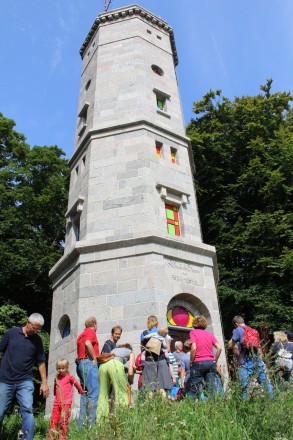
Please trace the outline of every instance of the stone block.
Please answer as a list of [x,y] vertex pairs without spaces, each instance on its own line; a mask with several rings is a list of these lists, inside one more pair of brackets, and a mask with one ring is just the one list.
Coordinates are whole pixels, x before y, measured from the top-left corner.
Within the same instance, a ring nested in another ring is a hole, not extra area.
[[109,200],[109,199],[104,201],[103,205],[103,209],[105,210],[128,206],[139,204],[143,201],[143,196],[142,194],[138,194],[134,196],[117,198]]
[[107,296],[107,305],[110,306],[116,306],[121,305],[132,304],[134,301],[134,293],[118,293],[115,295],[111,295]]
[[145,316],[153,315],[157,315],[159,311],[159,304],[156,302],[145,302],[147,303],[135,304],[130,304],[124,307],[123,315],[125,319],[132,318],[137,318]]
[[111,318],[115,320],[119,320],[123,319],[123,306],[116,306],[111,308]]
[[93,297],[89,297],[88,300],[88,306],[93,309],[91,310],[99,309],[105,307],[106,307],[107,303],[107,297],[105,296],[101,296],[97,297],[95,296]]
[[128,267],[139,266],[144,266],[146,262],[145,260],[145,256],[143,255],[138,256],[132,257],[128,259]]
[[136,279],[131,280],[121,281],[117,282],[117,291],[118,293],[127,292],[137,291],[138,287],[138,280]]
[[117,291],[117,284],[115,281],[115,283],[100,285],[89,286],[81,287],[79,291],[79,297],[85,299],[89,297],[97,296],[110,295],[115,294]]
[[82,287],[87,286],[91,284],[91,274],[87,273],[85,274],[80,274],[79,281],[79,286],[77,287]]
[[119,259],[119,269],[123,269],[128,267],[128,259],[126,258],[121,258],[123,259]]

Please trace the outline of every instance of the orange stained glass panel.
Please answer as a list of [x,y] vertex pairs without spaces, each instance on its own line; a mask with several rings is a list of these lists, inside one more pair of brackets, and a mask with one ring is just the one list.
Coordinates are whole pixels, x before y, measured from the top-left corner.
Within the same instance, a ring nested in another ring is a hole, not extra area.
[[157,157],[161,158],[161,146],[160,145],[156,145],[156,153]]
[[171,158],[171,162],[175,164],[176,162],[176,158],[177,150],[175,148],[171,147],[170,152]]

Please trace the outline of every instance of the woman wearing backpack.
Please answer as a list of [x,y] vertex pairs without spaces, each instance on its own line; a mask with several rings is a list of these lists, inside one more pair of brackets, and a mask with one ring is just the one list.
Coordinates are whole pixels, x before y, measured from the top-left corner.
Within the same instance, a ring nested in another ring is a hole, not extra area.
[[174,374],[171,378],[171,372],[164,353],[162,347],[158,347],[158,351],[155,352],[152,348],[149,347],[150,338],[144,338],[151,333],[157,333],[158,320],[156,316],[152,315],[148,317],[147,328],[141,335],[141,345],[144,349],[145,353],[144,352],[145,359],[143,363],[142,382],[145,389],[151,392],[156,391],[160,391],[163,396],[166,397],[166,391],[172,389],[173,385],[172,381],[175,381]]

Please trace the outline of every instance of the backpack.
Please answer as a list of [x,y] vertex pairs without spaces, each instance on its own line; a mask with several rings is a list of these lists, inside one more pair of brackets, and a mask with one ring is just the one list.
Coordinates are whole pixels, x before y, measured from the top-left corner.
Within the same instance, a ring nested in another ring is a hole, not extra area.
[[252,350],[257,351],[259,347],[259,334],[257,330],[252,328],[248,326],[245,326],[244,329],[243,342],[242,344],[243,350]]
[[286,371],[291,371],[293,366],[292,353],[285,349],[282,343],[283,342],[280,342],[281,348],[278,350],[277,355],[275,362],[276,365]]

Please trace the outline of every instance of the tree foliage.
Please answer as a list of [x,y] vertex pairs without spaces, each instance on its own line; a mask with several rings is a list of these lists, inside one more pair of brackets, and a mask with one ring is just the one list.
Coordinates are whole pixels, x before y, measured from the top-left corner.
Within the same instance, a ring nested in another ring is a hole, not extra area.
[[219,294],[224,322],[227,331],[233,314],[244,314],[247,320],[256,325],[266,322],[272,330],[291,327],[293,321],[292,282],[293,255],[292,248],[293,235],[292,228],[293,221],[292,206],[293,122],[293,113],[290,104],[293,98],[290,93],[271,93],[272,80],[268,80],[257,96],[236,97],[233,101],[223,97],[220,90],[208,92],[199,102],[195,102],[193,111],[198,116],[190,121],[186,131],[191,140],[195,159],[196,171],[195,177],[204,242],[216,245],[220,273]]
[[65,223],[64,214],[66,210],[69,178],[69,171],[63,151],[56,146],[35,146],[31,148],[26,142],[24,135],[14,131],[15,121],[5,118],[0,112],[0,263],[1,267],[0,276],[0,298],[2,303],[9,303],[18,305],[28,313],[39,312],[43,314],[48,322],[51,312],[51,293],[48,272],[63,253],[62,243],[65,233]]

